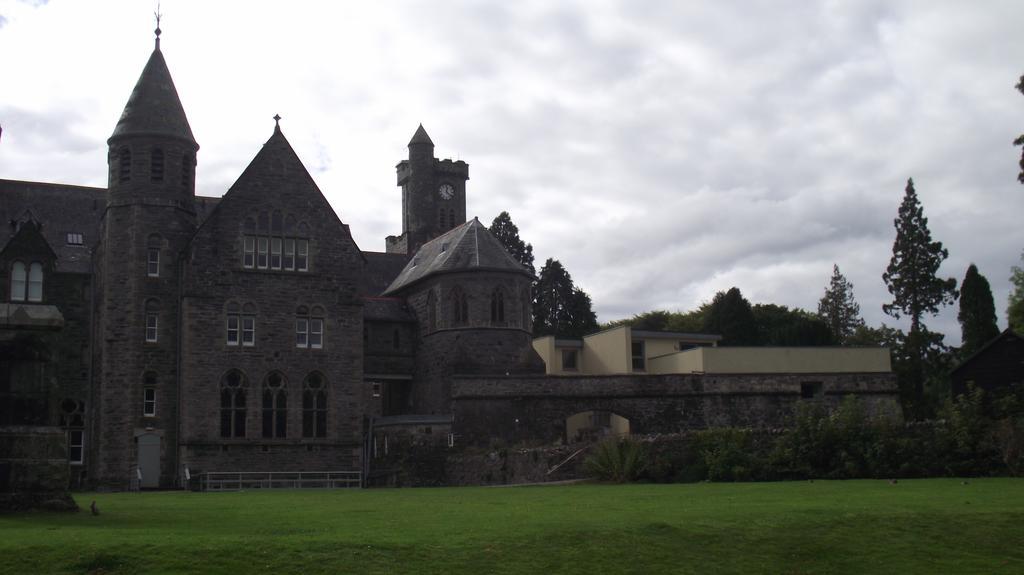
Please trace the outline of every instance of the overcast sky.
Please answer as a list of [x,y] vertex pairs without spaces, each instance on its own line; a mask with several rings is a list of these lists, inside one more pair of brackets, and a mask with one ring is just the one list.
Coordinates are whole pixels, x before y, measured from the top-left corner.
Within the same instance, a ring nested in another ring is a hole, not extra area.
[[[836,262],[851,281],[867,322],[906,326],[880,312],[889,297],[881,277],[891,255],[895,218],[908,176],[913,177],[933,235],[951,252],[940,273],[960,280],[972,261],[993,285],[1000,328],[1004,328],[1009,270],[1024,249],[1024,186],[1015,183],[1020,150],[1010,144],[1024,129],[1024,97],[1012,87],[1024,70],[1024,1],[721,1],[712,2],[640,1],[285,2],[164,0],[162,48],[198,143],[197,193],[222,196],[271,134],[274,114],[281,114],[283,131],[363,250],[384,251],[384,236],[401,232],[400,196],[393,169],[421,121],[436,144],[436,154],[469,162],[468,213],[487,223],[507,209],[539,261],[556,257],[592,297],[601,322],[653,309],[689,310],[734,285],[753,303],[774,303],[814,310]],[[155,1],[0,0],[0,178],[106,186],[106,142],[152,49]],[[953,305],[927,323],[958,345],[960,334]]]

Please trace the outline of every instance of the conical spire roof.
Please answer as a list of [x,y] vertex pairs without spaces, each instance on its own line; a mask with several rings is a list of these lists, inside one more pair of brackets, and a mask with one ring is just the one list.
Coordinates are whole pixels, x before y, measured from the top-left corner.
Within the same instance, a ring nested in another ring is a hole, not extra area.
[[424,128],[421,123],[410,141],[408,145],[411,146],[419,144],[426,144],[432,146],[434,145],[432,141],[427,133]]
[[193,135],[164,58],[157,44],[138,81],[108,142],[121,137],[139,135],[156,135],[182,139],[198,147]]

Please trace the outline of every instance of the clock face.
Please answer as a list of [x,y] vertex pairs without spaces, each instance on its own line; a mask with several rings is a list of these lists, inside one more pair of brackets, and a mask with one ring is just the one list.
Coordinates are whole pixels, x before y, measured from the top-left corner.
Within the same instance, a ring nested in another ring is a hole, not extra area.
[[445,183],[440,186],[439,191],[440,197],[444,200],[450,200],[454,196],[455,192],[454,187],[450,184]]

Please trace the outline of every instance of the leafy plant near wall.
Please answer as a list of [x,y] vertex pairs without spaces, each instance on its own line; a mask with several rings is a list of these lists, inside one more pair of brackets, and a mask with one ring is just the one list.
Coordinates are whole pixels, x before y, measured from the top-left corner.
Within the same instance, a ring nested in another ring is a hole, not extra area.
[[646,458],[644,446],[640,442],[628,437],[609,437],[596,445],[594,453],[589,456],[585,462],[585,470],[594,477],[603,481],[623,483],[637,480],[646,467]]

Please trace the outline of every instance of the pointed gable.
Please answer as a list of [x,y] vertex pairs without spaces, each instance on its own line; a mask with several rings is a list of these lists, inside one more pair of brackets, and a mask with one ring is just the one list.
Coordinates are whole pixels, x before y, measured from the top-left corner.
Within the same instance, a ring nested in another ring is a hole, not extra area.
[[474,218],[423,245],[416,253],[398,276],[384,292],[384,295],[394,294],[430,276],[445,273],[482,270],[512,272],[531,277],[530,271],[512,257],[497,238],[476,218]]
[[140,135],[155,135],[178,138],[198,147],[193,135],[164,58],[160,50],[156,48],[151,55],[138,81],[108,142],[121,137]]

